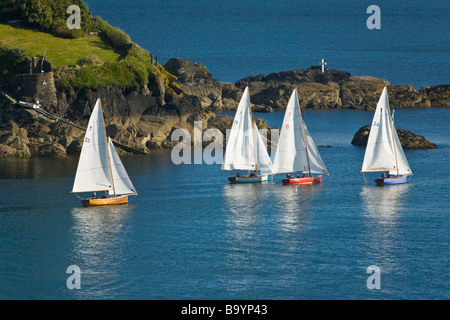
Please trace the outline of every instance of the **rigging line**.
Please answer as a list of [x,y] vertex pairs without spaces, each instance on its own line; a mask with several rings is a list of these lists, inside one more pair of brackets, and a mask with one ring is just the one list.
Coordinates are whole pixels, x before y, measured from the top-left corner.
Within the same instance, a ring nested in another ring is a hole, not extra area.
[[397,177],[401,176],[399,174],[399,172],[398,163],[396,145],[395,136],[393,121],[390,110],[389,101],[387,91],[387,87],[386,90],[386,95],[388,114],[390,122],[392,135],[392,143],[393,143],[395,159],[397,172]]
[[366,185],[370,183],[369,182],[366,178],[364,173],[363,172],[363,177]]
[[99,105],[102,122],[101,124],[102,124],[104,130],[106,143],[107,143],[107,150],[108,160],[109,164],[112,183],[113,187],[114,197],[116,197],[116,191],[115,187],[113,171],[112,170],[110,150],[108,141],[108,137],[106,132],[106,128],[104,124],[104,120],[103,115],[101,100],[99,98]]
[[84,200],[84,198],[80,197],[77,193],[73,193],[81,200]]
[[311,171],[310,161],[309,156],[307,144],[307,141],[305,133],[304,124],[302,117],[302,115],[300,105],[298,99],[298,95],[297,97],[297,101],[299,109],[300,117],[302,127],[303,139],[304,137],[305,150],[307,159],[309,175],[310,177],[312,176]]
[[127,201],[130,202],[134,199],[134,198],[138,196],[138,194],[135,194],[133,198],[132,196],[132,198]]
[[254,123],[256,128],[256,123],[253,118],[251,106],[250,97],[249,91],[248,94],[248,101],[250,117],[250,128],[252,136],[252,139],[254,143],[255,159],[255,173],[257,177],[258,175],[258,156],[257,143],[255,139],[255,134],[257,134],[253,132],[254,130]]

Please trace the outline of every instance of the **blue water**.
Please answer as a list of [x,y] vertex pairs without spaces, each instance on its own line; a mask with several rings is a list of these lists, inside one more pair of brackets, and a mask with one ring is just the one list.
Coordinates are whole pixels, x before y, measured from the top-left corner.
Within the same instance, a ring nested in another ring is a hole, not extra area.
[[[440,147],[434,150],[405,150],[414,175],[409,184],[400,186],[376,187],[370,175],[367,185],[360,173],[364,149],[350,144],[354,132],[371,121],[372,112],[344,110],[306,110],[303,116],[316,143],[333,147],[319,150],[331,176],[324,177],[322,185],[308,186],[281,186],[281,176],[276,176],[273,183],[246,185],[231,185],[227,183],[228,172],[220,172],[220,165],[173,165],[170,151],[154,152],[150,155],[122,156],[123,162],[139,194],[129,205],[97,208],[83,208],[79,200],[70,193],[78,159],[0,159],[0,189],[2,193],[0,208],[0,299],[450,299],[449,244],[450,226],[449,209],[450,197],[448,193],[450,144],[447,128],[450,118],[449,109],[405,110],[396,111],[396,126],[425,136]],[[81,269],[80,289],[68,289],[66,282],[70,275],[65,271],[74,264]],[[380,267],[380,289],[367,289],[367,268],[373,265]],[[271,125],[281,126],[283,113],[262,114]]]
[[[272,183],[249,185],[231,185],[226,182],[229,173],[220,171],[220,165],[173,165],[170,151],[154,152],[150,155],[122,156],[123,162],[139,194],[130,204],[118,207],[84,208],[76,197],[70,194],[78,159],[0,159],[0,188],[3,197],[0,203],[0,299],[450,299],[449,244],[449,174],[450,142],[447,128],[450,118],[449,109],[403,110],[396,111],[396,126],[424,136],[439,146],[437,150],[405,150],[414,175],[408,185],[389,187],[376,187],[370,174],[366,185],[360,172],[364,149],[350,145],[353,134],[362,126],[370,123],[373,113],[353,110],[305,110],[304,118],[317,145],[329,145],[333,147],[319,150],[331,175],[323,178],[323,184],[310,187],[282,186],[277,175]],[[354,75],[367,75],[384,78],[395,84],[410,84],[416,87],[449,83],[450,65],[450,3],[446,1],[400,1],[248,0],[153,0],[86,0],[92,11],[127,32],[133,40],[152,53],[163,65],[170,57],[180,57],[204,64],[217,80],[234,82],[246,76],[308,67],[319,63],[323,57],[331,68],[349,71]],[[366,8],[375,3],[381,8],[381,30],[368,30]],[[367,289],[367,268],[372,265],[380,266],[380,289]],[[81,269],[80,289],[68,289],[66,282],[70,275],[65,271],[74,264]],[[281,126],[283,113],[260,114],[272,126]]]
[[[356,76],[367,75],[386,79],[393,84],[412,84],[417,90],[424,86],[449,83],[450,65],[450,2],[445,0],[422,1],[418,0],[377,1],[285,0],[276,1],[268,0],[143,0],[137,1],[123,0],[87,0],[90,9],[110,23],[126,31],[132,39],[155,56],[162,65],[171,57],[179,57],[204,64],[216,79],[233,83],[246,76],[297,69],[304,69],[319,64],[324,58],[329,68],[347,71]],[[368,30],[366,22],[371,15],[365,12],[373,4],[378,5],[381,12],[381,29]]]

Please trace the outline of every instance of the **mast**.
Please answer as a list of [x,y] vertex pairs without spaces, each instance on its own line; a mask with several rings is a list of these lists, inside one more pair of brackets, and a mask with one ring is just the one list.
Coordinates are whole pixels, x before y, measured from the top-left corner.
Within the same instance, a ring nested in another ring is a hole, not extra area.
[[254,142],[255,163],[255,171],[257,177],[258,175],[258,157],[257,142],[255,139],[255,135],[253,125],[253,119],[251,106],[250,99],[250,95],[248,95],[248,103],[249,107],[250,115],[251,128],[252,138]]
[[[300,105],[298,102],[300,118],[301,122],[303,137],[304,138],[305,150],[307,159],[309,175],[310,177],[312,176],[311,171],[310,161],[309,156],[307,143],[306,136],[304,128],[304,123],[302,118],[301,107],[300,109]],[[297,102],[298,100],[298,95],[297,97]]]
[[397,157],[396,146],[395,138],[394,133],[395,127],[394,129],[393,121],[390,110],[389,101],[387,91],[387,86],[386,88],[386,92],[388,113],[391,127],[392,135],[392,139],[393,143],[395,160],[396,164],[397,173],[397,177],[399,177],[399,170]]
[[[111,160],[110,155],[109,145],[108,143],[106,131],[106,127],[104,125],[105,137],[105,142],[107,146],[108,159],[110,170],[112,183],[114,195],[114,197],[116,197],[116,193],[115,189],[114,178],[112,170]],[[103,115],[101,100],[99,105],[100,107],[101,116],[102,114],[102,119],[103,123],[105,123]]]

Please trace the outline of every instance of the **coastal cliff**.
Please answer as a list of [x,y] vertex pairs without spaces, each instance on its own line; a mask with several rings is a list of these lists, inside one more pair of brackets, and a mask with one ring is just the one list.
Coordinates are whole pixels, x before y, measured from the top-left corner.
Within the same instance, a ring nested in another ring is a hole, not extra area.
[[[232,118],[227,116],[216,116],[216,111],[235,110],[245,86],[249,86],[254,111],[269,112],[285,108],[293,88],[297,87],[302,108],[325,109],[353,109],[374,110],[384,85],[388,84],[391,105],[395,108],[424,108],[449,106],[450,85],[445,85],[423,88],[419,91],[407,85],[391,85],[386,80],[369,77],[353,77],[345,71],[331,70],[324,74],[313,69],[286,71],[265,76],[261,75],[244,78],[233,84],[221,82],[213,78],[204,65],[180,59],[170,59],[165,65],[160,67],[160,75],[152,74],[144,86],[132,89],[124,89],[114,85],[108,85],[95,88],[78,88],[61,81],[68,71],[63,69],[29,77],[18,75],[10,83],[8,92],[25,101],[40,101],[41,108],[60,119],[64,119],[77,126],[71,126],[64,122],[45,117],[33,110],[26,110],[17,105],[5,103],[1,112],[0,135],[0,157],[64,156],[80,153],[84,130],[96,100],[100,98],[104,107],[104,115],[108,134],[116,143],[129,148],[128,152],[149,153],[152,149],[171,148],[176,142],[171,141],[171,134],[175,129],[183,128],[193,132],[194,121],[202,121],[204,130],[217,127],[225,136],[227,129],[231,128]],[[14,87],[28,87],[28,96],[18,96]],[[46,79],[47,91],[35,85]],[[259,127],[269,129],[265,121],[260,120]]]
[[[92,16],[83,0],[76,0],[75,4],[80,6],[84,23],[82,29],[71,31],[65,29],[66,11],[63,5],[53,6],[58,0],[35,1],[42,8],[48,6],[54,9],[51,16],[44,10],[39,18],[29,16],[34,12],[29,2],[6,0],[0,7],[0,33],[5,36],[0,45],[0,142],[0,157],[64,156],[79,153],[89,117],[97,99],[102,101],[107,133],[121,147],[122,152],[147,153],[153,148],[169,148],[173,143],[170,138],[172,131],[177,128],[185,128],[192,131],[194,121],[200,121],[214,123],[215,115],[212,110],[202,108],[200,99],[196,95],[183,94],[176,77],[169,72],[148,52],[132,41],[128,35],[99,18]],[[29,55],[37,50],[33,44],[45,40],[48,46],[47,56]],[[60,51],[65,47],[71,50]],[[219,125],[226,122],[216,121]]]
[[[217,81],[204,65],[179,58],[171,58],[163,67],[152,54],[138,46],[122,31],[109,25],[99,17],[92,17],[81,0],[77,0],[88,23],[86,29],[67,34],[60,26],[66,12],[55,15],[53,23],[46,27],[30,23],[23,7],[13,5],[15,1],[8,0],[0,6],[0,32],[17,34],[32,41],[51,39],[48,57],[29,54],[34,50],[11,36],[0,44],[0,153],[0,157],[24,157],[43,156],[62,157],[79,153],[89,117],[97,99],[101,99],[107,133],[123,152],[148,153],[157,148],[170,148],[178,142],[171,141],[171,134],[175,129],[183,128],[193,132],[194,121],[202,121],[203,129],[217,128],[225,135],[227,129],[231,129],[232,117],[215,115],[217,111],[236,110],[245,87],[249,86],[253,111],[271,112],[285,108],[293,89],[297,87],[301,108],[324,109],[351,109],[374,110],[383,86],[388,86],[391,108],[415,108],[450,107],[450,84],[428,87],[417,90],[409,85],[391,85],[387,80],[365,76],[356,77],[345,71],[327,70],[323,73],[316,67],[246,77],[233,83]],[[58,55],[54,53],[62,46],[72,46],[72,41],[76,41],[78,48]],[[269,128],[265,120],[257,119],[260,130]],[[3,12],[8,12],[8,19],[1,18]],[[15,23],[3,22],[9,19]]]

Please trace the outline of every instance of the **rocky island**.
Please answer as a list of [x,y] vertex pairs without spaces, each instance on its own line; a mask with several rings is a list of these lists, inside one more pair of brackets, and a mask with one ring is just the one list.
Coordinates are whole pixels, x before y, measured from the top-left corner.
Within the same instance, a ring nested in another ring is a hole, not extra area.
[[[54,15],[54,24],[44,25],[30,18],[23,6],[15,5],[21,1],[8,1],[0,6],[0,34],[13,34],[17,37],[44,37],[51,35],[53,41],[77,41],[79,49],[62,56],[39,56],[30,48],[14,47],[14,39],[0,41],[0,138],[0,157],[22,157],[45,156],[61,157],[79,153],[84,135],[84,129],[97,99],[102,99],[107,133],[124,152],[147,153],[156,148],[171,148],[176,142],[171,141],[171,134],[175,129],[184,128],[192,132],[194,121],[202,121],[204,130],[217,127],[225,135],[225,130],[231,128],[232,117],[216,116],[216,112],[236,109],[245,86],[249,86],[254,111],[269,112],[285,108],[293,88],[297,88],[302,108],[325,109],[351,109],[374,110],[383,86],[389,85],[392,108],[415,108],[450,107],[450,85],[431,86],[417,90],[409,85],[391,85],[387,80],[370,77],[354,77],[348,72],[337,70],[327,70],[323,73],[315,67],[247,77],[233,83],[221,82],[213,78],[204,65],[174,57],[162,65],[148,52],[135,43],[121,30],[113,27],[98,17],[93,17],[82,0],[73,0],[81,8],[84,21],[89,21],[84,30],[68,33],[55,17],[67,18],[64,11]],[[269,128],[264,120],[258,120],[259,129]],[[83,52],[81,43],[91,49]],[[68,63],[70,57],[74,62]]]
[[[414,134],[410,131],[402,129],[396,129],[397,131],[398,137],[403,148],[404,149],[436,149],[437,145],[429,141],[425,137],[418,135]],[[351,143],[356,146],[366,146],[367,144],[371,126],[367,125],[368,126],[364,126],[357,131],[354,136]]]

